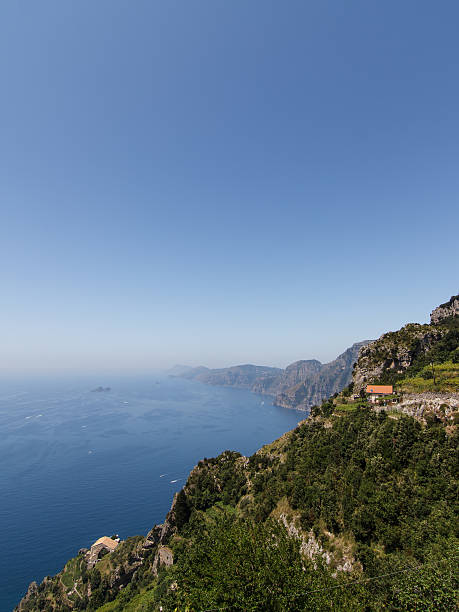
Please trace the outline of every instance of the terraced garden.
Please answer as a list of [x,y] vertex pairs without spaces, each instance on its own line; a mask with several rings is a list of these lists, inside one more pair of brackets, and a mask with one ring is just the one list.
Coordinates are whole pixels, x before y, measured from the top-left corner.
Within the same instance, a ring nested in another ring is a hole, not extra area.
[[412,392],[416,393],[430,391],[459,392],[459,363],[454,363],[450,360],[441,364],[429,365],[425,366],[415,377],[407,378],[396,385],[398,390],[404,392]]

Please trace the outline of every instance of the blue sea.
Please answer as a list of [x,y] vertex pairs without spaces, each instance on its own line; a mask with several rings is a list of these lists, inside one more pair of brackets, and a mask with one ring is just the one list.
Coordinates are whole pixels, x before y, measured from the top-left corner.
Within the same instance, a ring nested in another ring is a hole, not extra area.
[[[269,398],[230,388],[206,386],[200,383],[161,375],[123,377],[38,379],[0,381],[0,578],[0,611],[11,610],[25,592],[30,581],[57,573],[68,559],[102,535],[119,534],[121,538],[146,533],[154,524],[162,522],[170,506],[173,494],[183,486],[189,472],[201,458],[214,456],[229,448],[247,455],[294,427],[306,414],[273,406]],[[112,388],[106,392],[92,392],[99,385]]]

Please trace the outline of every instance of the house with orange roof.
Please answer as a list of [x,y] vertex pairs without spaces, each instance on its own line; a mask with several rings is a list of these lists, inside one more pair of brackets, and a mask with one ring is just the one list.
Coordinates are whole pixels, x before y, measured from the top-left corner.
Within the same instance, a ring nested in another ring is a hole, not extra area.
[[393,393],[393,385],[367,385],[366,392],[369,397],[370,401],[374,401],[379,398],[394,394]]

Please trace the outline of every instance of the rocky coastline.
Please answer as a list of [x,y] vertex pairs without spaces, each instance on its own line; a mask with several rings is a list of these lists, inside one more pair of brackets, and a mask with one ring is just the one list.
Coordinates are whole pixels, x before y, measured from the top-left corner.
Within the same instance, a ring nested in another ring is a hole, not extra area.
[[203,366],[192,368],[184,366],[175,366],[172,370],[172,375],[191,380],[196,380],[205,384],[220,386],[228,386],[247,389],[255,393],[272,397],[274,405],[290,409],[294,409],[307,412],[313,406],[333,394],[339,392],[351,382],[353,367],[359,355],[360,350],[372,341],[367,340],[354,344],[331,362],[323,364],[315,359],[297,361],[289,365],[284,369],[248,364],[218,369],[210,369]]

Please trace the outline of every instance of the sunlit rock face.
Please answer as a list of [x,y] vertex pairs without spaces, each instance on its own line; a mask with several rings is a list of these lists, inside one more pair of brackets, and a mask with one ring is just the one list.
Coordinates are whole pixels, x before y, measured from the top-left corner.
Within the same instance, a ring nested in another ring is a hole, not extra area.
[[449,301],[441,305],[434,309],[430,316],[431,323],[434,324],[438,323],[443,320],[450,317],[459,315],[459,295],[451,297]]

